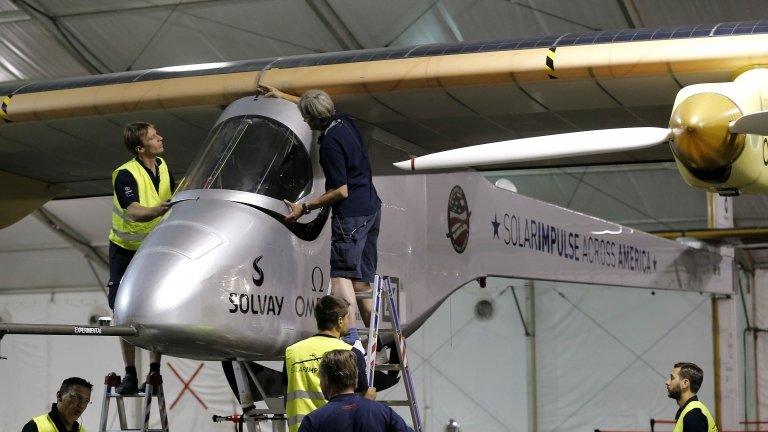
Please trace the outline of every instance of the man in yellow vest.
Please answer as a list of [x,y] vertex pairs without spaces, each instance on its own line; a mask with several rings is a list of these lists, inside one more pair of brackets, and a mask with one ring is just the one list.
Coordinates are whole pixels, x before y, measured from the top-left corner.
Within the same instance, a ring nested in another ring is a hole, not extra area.
[[348,332],[350,324],[349,302],[342,298],[330,295],[319,298],[314,308],[314,313],[319,333],[290,346],[285,350],[284,378],[287,382],[286,401],[286,416],[290,432],[297,432],[303,418],[308,414],[327,403],[321,390],[319,371],[320,361],[325,353],[334,350],[353,350],[357,365],[357,374],[355,392],[365,394],[366,398],[375,399],[375,388],[368,388],[365,371],[366,367],[365,357],[361,350],[350,345],[339,338]]
[[[112,223],[109,239],[110,274],[108,300],[110,308],[114,310],[115,302],[120,282],[132,258],[144,239],[169,209],[169,202],[175,183],[167,165],[160,155],[164,152],[163,139],[152,124],[144,122],[135,122],[124,127],[123,135],[125,147],[131,152],[133,158],[120,166],[112,172],[112,181],[114,189]],[[139,391],[135,360],[135,347],[121,338],[121,344],[126,373],[124,378],[116,390],[120,395],[134,394]],[[160,365],[160,353],[151,353],[150,373],[159,373]]]
[[676,400],[679,407],[675,417],[676,422],[673,432],[719,432],[714,419],[704,404],[698,400],[696,395],[703,381],[703,370],[694,363],[680,362],[675,364],[668,380],[665,381],[669,397]]
[[77,421],[90,403],[92,384],[82,378],[76,377],[72,377],[64,380],[57,394],[57,402],[53,404],[50,412],[34,417],[23,427],[22,432],[85,432],[85,429]]

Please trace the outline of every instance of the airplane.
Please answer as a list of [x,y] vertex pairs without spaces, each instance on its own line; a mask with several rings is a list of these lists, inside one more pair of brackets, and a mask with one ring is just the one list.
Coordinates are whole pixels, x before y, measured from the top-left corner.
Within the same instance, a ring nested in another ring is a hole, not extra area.
[[[768,22],[759,22],[597,32],[476,43],[442,44],[178,67],[24,84],[2,84],[1,146],[26,137],[81,137],[85,132],[101,138],[127,117],[152,121],[177,119],[188,129],[207,130],[186,120],[191,117],[213,125],[162,223],[147,237],[124,277],[116,303],[115,324],[137,331],[127,339],[139,346],[170,355],[205,360],[278,360],[287,345],[314,333],[313,302],[328,291],[329,209],[316,211],[293,224],[285,224],[283,199],[300,202],[323,193],[323,179],[312,134],[291,102],[255,96],[262,83],[295,94],[318,87],[332,94],[339,109],[361,120],[371,141],[376,185],[384,202],[379,251],[379,273],[397,277],[399,302],[407,335],[416,330],[453,291],[468,283],[491,276],[570,281],[637,287],[722,292],[732,279],[732,257],[697,249],[525,197],[488,182],[479,171],[452,168],[542,166],[561,156],[578,165],[608,160],[598,152],[608,149],[614,162],[668,158],[667,141],[672,139],[672,154],[685,180],[692,186],[727,194],[764,192],[765,139],[761,104]],[[23,159],[2,161],[4,192],[26,190],[22,200],[13,202],[14,214],[2,210],[5,227],[61,191],[48,180],[17,175],[31,164]],[[584,124],[651,123],[668,114],[669,103],[674,108],[669,128],[625,129],[599,132],[570,132]],[[67,183],[67,163],[75,163],[66,154],[50,153],[39,160]],[[92,156],[99,148],[91,141],[90,150],[77,155],[107,173],[116,165]],[[399,163],[398,168],[441,168],[435,174],[402,174],[389,164],[417,154],[428,154]],[[508,137],[529,135],[530,129],[546,133],[566,129],[572,134],[510,142]],[[110,191],[109,180],[77,184],[80,194]],[[473,143],[490,141],[487,147],[440,151]],[[0,323],[0,334],[22,331]]]

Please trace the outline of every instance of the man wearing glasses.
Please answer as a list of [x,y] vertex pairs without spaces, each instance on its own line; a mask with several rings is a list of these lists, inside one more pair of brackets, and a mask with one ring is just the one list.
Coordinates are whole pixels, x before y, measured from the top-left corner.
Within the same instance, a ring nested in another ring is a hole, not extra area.
[[82,378],[76,377],[72,377],[64,380],[57,394],[57,402],[53,404],[50,412],[34,417],[23,427],[22,432],[85,432],[85,429],[77,421],[81,416],[90,402],[92,384]]

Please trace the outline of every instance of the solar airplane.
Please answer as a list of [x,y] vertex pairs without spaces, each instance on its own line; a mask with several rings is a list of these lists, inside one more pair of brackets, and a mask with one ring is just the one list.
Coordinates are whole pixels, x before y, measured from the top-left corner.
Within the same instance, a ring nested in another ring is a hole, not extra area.
[[[190,166],[164,221],[147,237],[122,280],[115,310],[115,323],[138,330],[129,340],[142,347],[176,356],[209,360],[278,360],[286,346],[315,332],[312,305],[328,288],[329,209],[316,211],[286,225],[284,199],[301,202],[323,193],[324,181],[314,137],[291,102],[255,96],[261,83],[295,95],[316,87],[332,94],[339,110],[356,117],[365,133],[374,167],[374,181],[384,203],[379,244],[379,273],[398,277],[400,307],[408,334],[416,330],[454,290],[474,280],[490,276],[556,280],[665,289],[717,291],[731,278],[731,259],[518,195],[488,182],[474,167],[504,168],[674,159],[687,184],[723,194],[764,193],[768,185],[764,110],[768,33],[768,21],[670,28],[576,33],[559,36],[370,50],[169,68],[24,84],[0,85],[3,97],[0,147],[18,154],[1,162],[3,195],[15,191],[17,199],[2,202],[3,227],[13,223],[54,196],[72,197],[112,193],[108,175],[124,156],[119,145],[108,146],[93,139],[115,142],[121,124],[134,119],[153,121],[171,145],[201,142],[197,156],[168,157]],[[85,150],[75,159],[62,152],[50,152],[41,142],[56,146],[66,142]],[[401,170],[441,169],[440,173],[406,173]]]

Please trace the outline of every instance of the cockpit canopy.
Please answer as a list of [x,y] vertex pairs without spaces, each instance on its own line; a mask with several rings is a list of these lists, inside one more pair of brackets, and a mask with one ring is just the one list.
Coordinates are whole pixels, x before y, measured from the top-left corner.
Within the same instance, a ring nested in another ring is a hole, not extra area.
[[241,115],[228,118],[214,127],[208,137],[202,153],[192,165],[182,190],[207,189],[222,189],[242,191],[266,196],[280,200],[286,199],[294,202],[311,192],[313,173],[309,155],[304,145],[291,129],[273,119],[257,115]]

